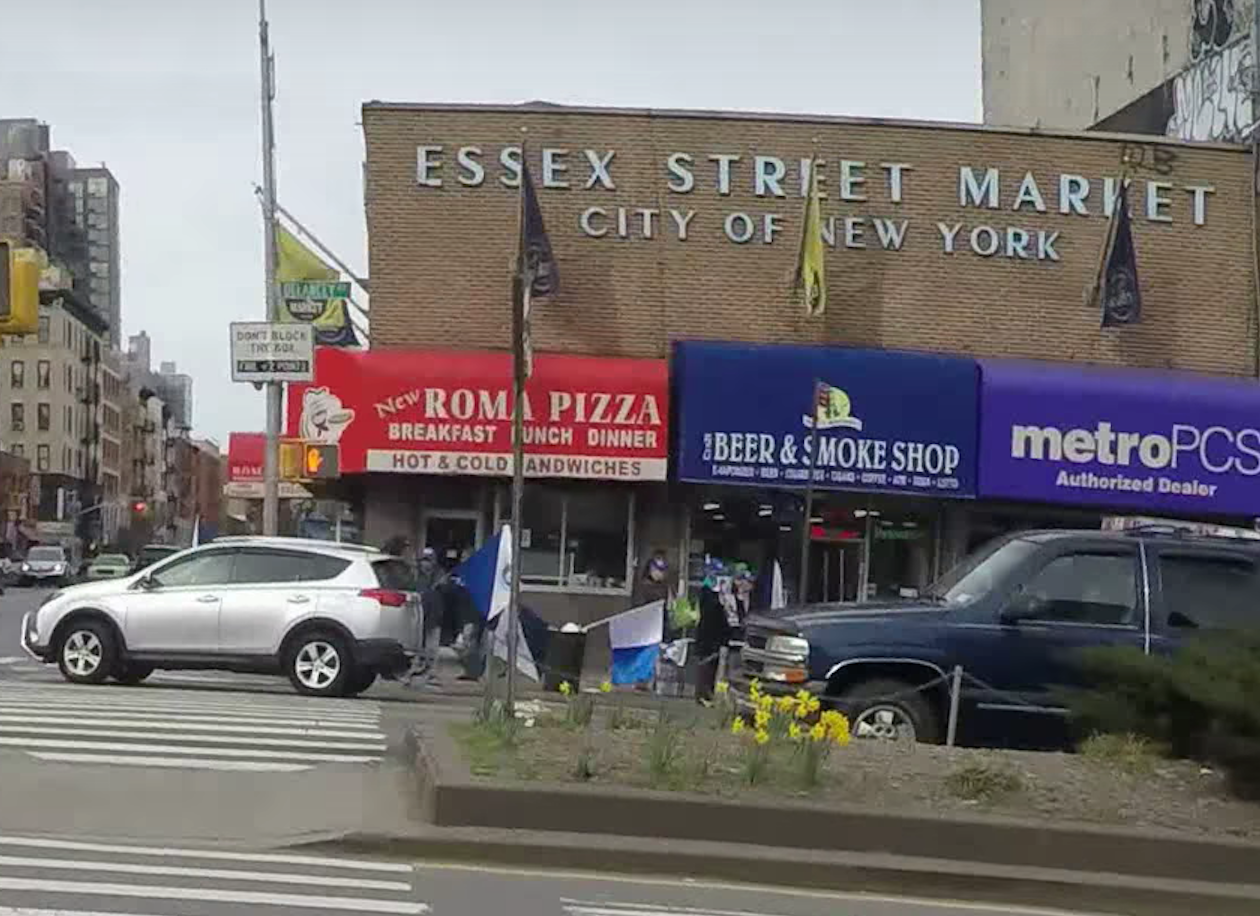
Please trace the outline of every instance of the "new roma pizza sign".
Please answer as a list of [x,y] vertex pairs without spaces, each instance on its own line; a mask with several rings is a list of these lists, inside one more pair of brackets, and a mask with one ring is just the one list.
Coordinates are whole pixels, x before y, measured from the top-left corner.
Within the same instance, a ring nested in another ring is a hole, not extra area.
[[[314,384],[291,387],[288,405],[288,434],[305,440],[340,444],[341,473],[381,472],[509,477],[512,472],[512,394],[510,354],[478,351],[381,350],[356,352],[321,347],[317,352]],[[525,474],[529,476],[637,481],[666,479],[668,438],[668,373],[666,361],[537,354],[524,399]]]

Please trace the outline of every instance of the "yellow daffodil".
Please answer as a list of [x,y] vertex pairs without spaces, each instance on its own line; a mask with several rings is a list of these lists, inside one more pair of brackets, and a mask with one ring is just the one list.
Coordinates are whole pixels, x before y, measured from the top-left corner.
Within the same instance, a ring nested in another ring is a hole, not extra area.
[[770,737],[767,731],[763,729],[760,729],[755,732],[754,739],[758,745],[763,746],[769,742]]
[[792,696],[780,696],[776,703],[777,711],[784,714],[790,714],[797,702]]
[[821,707],[821,702],[817,696],[811,696],[809,700],[809,713],[815,713],[819,711]]
[[810,736],[813,741],[818,742],[824,741],[827,735],[827,730],[821,723],[817,723],[810,729]]
[[756,705],[759,710],[767,712],[772,712],[774,701],[773,697],[767,695],[763,695],[758,698]]
[[725,681],[720,681],[715,684],[714,692],[718,695],[724,695],[728,693],[729,689],[729,683]]
[[732,721],[731,728],[731,733],[735,735],[741,734],[745,729],[745,725],[744,721],[741,717],[737,717]]
[[788,728],[788,734],[791,739],[795,740],[799,740],[802,734],[802,731],[799,725],[795,722],[790,722]]
[[572,685],[567,680],[561,682],[559,688],[560,693],[566,697],[572,694]]
[[613,686],[610,681],[606,680],[599,685],[600,692],[606,694],[612,692]]
[[771,717],[770,713],[763,710],[757,710],[754,715],[754,722],[757,728],[761,729],[767,727]]
[[757,679],[753,679],[750,684],[749,689],[749,697],[755,702],[761,697],[762,693],[760,681]]

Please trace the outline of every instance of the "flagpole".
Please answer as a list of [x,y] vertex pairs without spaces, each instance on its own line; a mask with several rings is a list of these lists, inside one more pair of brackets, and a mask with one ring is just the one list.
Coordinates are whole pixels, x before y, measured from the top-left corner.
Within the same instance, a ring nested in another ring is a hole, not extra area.
[[525,253],[525,194],[526,156],[525,129],[522,127],[522,140],[520,145],[522,169],[518,208],[518,253],[513,278],[513,371],[514,393],[513,428],[513,475],[511,500],[512,540],[511,574],[507,626],[507,666],[505,700],[505,715],[514,716],[516,668],[519,648],[518,644],[521,565],[521,540],[524,485],[524,454],[523,425],[525,386],[528,371],[526,350],[528,333],[530,287],[525,274],[527,269]]
[[[276,199],[274,129],[272,106],[274,95],[274,58],[270,51],[265,0],[259,0],[259,28],[261,79],[261,120],[263,167],[264,242],[267,322],[277,322],[280,318],[279,290],[276,281],[276,254],[277,250],[275,222]],[[265,386],[266,418],[266,444],[264,458],[263,534],[273,536],[278,533],[279,507],[279,445],[283,392],[280,382],[270,381]]]
[[813,508],[814,468],[817,436],[819,392],[821,380],[816,377],[813,381],[811,399],[808,414],[811,420],[810,430],[807,440],[809,444],[808,476],[805,494],[800,547],[800,560],[799,585],[797,601],[802,604],[807,603],[808,567],[810,547],[810,531]]

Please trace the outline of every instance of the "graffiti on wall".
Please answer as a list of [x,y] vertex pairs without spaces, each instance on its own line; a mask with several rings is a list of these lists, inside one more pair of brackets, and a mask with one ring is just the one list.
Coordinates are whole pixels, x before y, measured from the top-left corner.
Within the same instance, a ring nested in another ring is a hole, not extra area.
[[1172,80],[1173,111],[1166,128],[1167,135],[1181,140],[1239,142],[1249,136],[1253,126],[1252,82],[1254,77],[1254,54],[1249,32],[1252,4],[1243,0],[1191,0],[1190,65]]

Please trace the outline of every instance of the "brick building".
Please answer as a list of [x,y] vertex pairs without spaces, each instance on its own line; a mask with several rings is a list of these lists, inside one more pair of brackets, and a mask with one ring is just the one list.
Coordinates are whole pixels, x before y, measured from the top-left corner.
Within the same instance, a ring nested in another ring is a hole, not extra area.
[[[314,388],[290,400],[290,433],[341,442],[345,485],[364,505],[370,543],[401,532],[456,555],[506,517],[508,286],[517,240],[521,140],[559,266],[561,293],[534,306],[531,332],[539,367],[531,383],[524,544],[528,600],[553,619],[586,619],[625,606],[646,557],[660,549],[694,582],[706,555],[793,567],[806,524],[813,548],[808,591],[827,598],[896,594],[922,585],[965,550],[1000,532],[1036,524],[1098,524],[1106,512],[1141,511],[1235,519],[1260,515],[1260,433],[1247,425],[1258,358],[1251,160],[1243,150],[1101,134],[1063,134],[924,123],[543,106],[364,105],[373,351],[363,354],[321,352]],[[1141,322],[1105,330],[1090,299],[1123,169],[1127,174],[1142,297]],[[818,159],[829,269],[827,315],[811,319],[791,291],[810,159]],[[840,394],[827,415],[811,411],[819,381]],[[806,519],[799,494],[811,475],[819,495]]]

